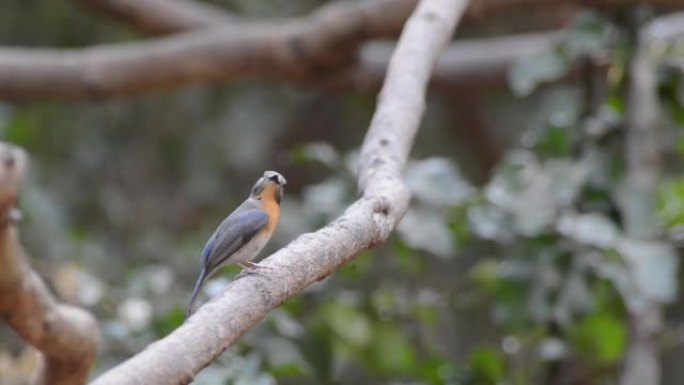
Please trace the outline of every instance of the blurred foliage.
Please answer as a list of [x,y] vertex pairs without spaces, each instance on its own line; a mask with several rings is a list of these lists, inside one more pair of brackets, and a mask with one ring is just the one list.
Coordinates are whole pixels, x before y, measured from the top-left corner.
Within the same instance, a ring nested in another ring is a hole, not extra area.
[[[664,71],[659,75],[668,168],[659,192],[657,211],[663,226],[663,238],[649,241],[631,239],[624,234],[619,202],[624,175],[625,59],[629,44],[621,27],[598,13],[583,13],[571,24],[555,47],[537,57],[521,59],[508,75],[512,93],[493,92],[477,100],[487,110],[484,131],[509,147],[481,187],[470,181],[483,161],[469,146],[481,144],[454,126],[473,111],[452,111],[467,95],[431,95],[417,147],[404,175],[415,199],[389,244],[360,254],[356,260],[279,308],[196,378],[195,384],[451,384],[455,385],[614,384],[627,343],[627,313],[650,299],[669,304],[678,300],[678,256],[673,246],[684,225],[684,181],[675,177],[683,152],[681,76]],[[102,322],[103,344],[96,374],[118,363],[177,328],[199,267],[199,250],[219,221],[245,197],[255,178],[266,168],[282,171],[289,182],[280,226],[267,251],[273,251],[302,233],[316,229],[340,214],[356,198],[355,171],[358,147],[373,111],[374,101],[370,96],[326,94],[280,86],[238,82],[229,86],[195,87],[182,91],[99,103],[44,103],[0,106],[0,136],[25,147],[33,157],[31,175],[20,201],[25,217],[20,229],[35,266],[64,301],[86,307]],[[0,30],[6,44],[72,46],[137,38],[128,28],[96,18],[65,3],[14,1],[0,15]],[[7,330],[0,330],[0,384],[20,384],[35,367],[35,354]],[[320,5],[315,1],[290,2],[281,9],[265,1],[217,0],[218,5],[252,16],[267,17],[301,14]],[[610,59],[609,84],[594,84],[588,75],[575,82],[548,85],[574,71],[594,71],[572,65],[600,51]],[[229,267],[205,286],[202,301],[219,293],[239,269]],[[684,319],[674,305],[669,325]]]

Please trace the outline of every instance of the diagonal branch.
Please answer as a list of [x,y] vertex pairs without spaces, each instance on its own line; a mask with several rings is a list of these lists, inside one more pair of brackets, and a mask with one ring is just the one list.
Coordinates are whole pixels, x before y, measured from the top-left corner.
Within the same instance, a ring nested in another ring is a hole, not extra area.
[[364,250],[377,246],[385,241],[401,219],[409,205],[410,194],[401,177],[402,171],[410,152],[424,108],[426,89],[431,69],[439,51],[449,39],[467,4],[466,0],[423,0],[407,23],[391,62],[383,89],[380,94],[377,108],[361,150],[359,176],[358,180],[361,198],[351,205],[342,216],[318,231],[303,235],[262,262],[265,266],[262,273],[235,279],[220,296],[201,308],[183,325],[167,337],[151,345],[142,352],[96,379],[94,384],[165,384],[189,382],[195,373],[206,366],[272,310],[307,287],[331,274]]
[[54,385],[69,385],[85,383],[90,369],[95,360],[99,336],[96,322],[92,315],[78,308],[58,303],[36,272],[31,269],[18,239],[18,234],[12,219],[19,180],[25,171],[26,155],[16,147],[0,142],[0,258],[0,317],[27,341],[43,353],[44,362],[39,379],[39,384]]

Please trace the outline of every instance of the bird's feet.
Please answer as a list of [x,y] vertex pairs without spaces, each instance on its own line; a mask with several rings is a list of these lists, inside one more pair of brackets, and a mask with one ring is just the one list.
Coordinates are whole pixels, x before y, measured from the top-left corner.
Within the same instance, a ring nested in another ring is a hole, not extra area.
[[269,267],[265,266],[265,265],[254,262],[248,261],[244,261],[237,264],[243,269],[241,272],[238,276],[239,277],[251,274],[256,274],[260,270],[265,269],[269,269]]

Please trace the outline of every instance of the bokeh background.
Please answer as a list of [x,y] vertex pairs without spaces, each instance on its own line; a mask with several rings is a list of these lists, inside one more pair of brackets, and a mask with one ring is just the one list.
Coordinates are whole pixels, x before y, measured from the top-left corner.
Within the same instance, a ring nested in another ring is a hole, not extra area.
[[[684,182],[679,173],[683,152],[680,74],[659,70],[661,153],[666,160],[653,215],[657,215],[663,247],[645,250],[625,234],[619,198],[625,178],[625,125],[629,107],[625,94],[629,59],[634,47],[632,9],[588,10],[529,15],[524,12],[461,26],[457,37],[482,37],[563,28],[562,38],[548,50],[514,63],[503,81],[432,92],[406,177],[415,197],[411,209],[388,244],[363,254],[329,278],[280,307],[196,378],[199,384],[617,384],[629,339],[629,307],[650,300],[666,305],[665,322],[656,341],[662,352],[663,385],[684,382],[680,361],[683,341],[677,242],[672,236],[684,222]],[[0,103],[0,139],[23,146],[31,156],[30,176],[21,195],[21,235],[32,263],[63,301],[83,306],[95,314],[102,328],[102,344],[94,376],[131,356],[179,325],[199,267],[199,251],[222,218],[246,197],[252,185],[265,169],[277,169],[289,179],[280,225],[267,251],[273,251],[305,232],[315,230],[340,214],[355,197],[354,158],[374,110],[374,93],[335,92],[274,82],[239,80],[229,84],[209,85],[105,101]],[[0,5],[0,44],[21,47],[76,47],[142,39],[136,31],[68,2],[7,0]],[[35,355],[8,329],[0,325],[0,385],[24,384],[35,366]],[[217,0],[213,3],[246,16],[268,18],[307,14],[324,2],[308,0],[287,1]],[[207,285],[201,301],[219,293],[239,269],[229,267]],[[608,58],[603,65],[582,64],[584,59],[599,54]],[[646,253],[649,261],[636,268],[634,260]]]

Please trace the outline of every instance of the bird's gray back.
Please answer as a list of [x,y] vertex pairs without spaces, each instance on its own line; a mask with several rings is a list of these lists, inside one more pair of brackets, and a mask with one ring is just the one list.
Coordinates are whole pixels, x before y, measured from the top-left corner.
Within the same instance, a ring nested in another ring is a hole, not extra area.
[[259,202],[252,199],[248,199],[243,203],[221,223],[206,245],[203,254],[205,265],[211,270],[216,268],[225,263],[230,256],[250,241],[258,232],[264,228],[268,220],[268,216],[265,211],[261,209]]

